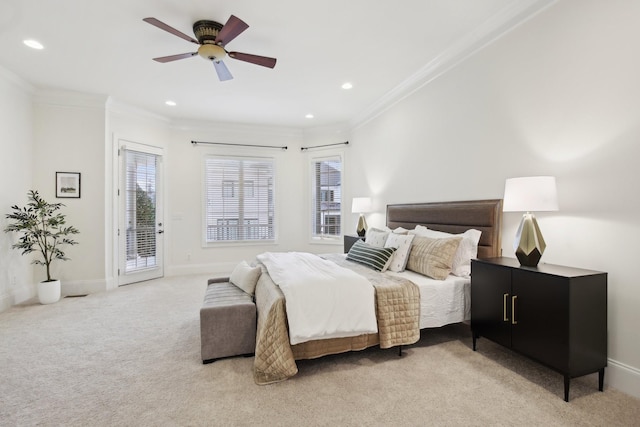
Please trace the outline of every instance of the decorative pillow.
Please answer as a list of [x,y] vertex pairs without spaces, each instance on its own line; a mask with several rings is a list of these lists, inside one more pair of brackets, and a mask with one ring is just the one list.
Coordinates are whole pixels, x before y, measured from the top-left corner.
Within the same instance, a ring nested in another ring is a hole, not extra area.
[[387,237],[390,233],[390,230],[383,230],[375,228],[370,228],[367,232],[365,240],[365,243],[375,247],[383,248],[386,242]]
[[361,241],[357,241],[352,246],[347,255],[346,259],[362,264],[379,271],[384,272],[388,267],[392,256],[395,251],[395,248],[383,248],[375,247]]
[[477,258],[478,245],[482,232],[475,229],[470,229],[461,234],[453,234],[429,229],[423,226],[417,226],[415,232],[419,236],[435,238],[463,237],[462,240],[454,256],[451,273],[460,277],[469,277],[471,273],[471,259]]
[[384,247],[391,247],[396,249],[391,259],[388,269],[394,272],[400,272],[405,270],[411,248],[411,244],[415,236],[416,235],[408,235],[396,234],[395,231],[389,235]]
[[413,240],[412,246],[406,268],[437,280],[443,280],[448,276],[451,271],[453,258],[462,238],[463,237],[454,237],[437,239],[416,235]]
[[261,274],[261,269],[259,266],[255,267],[251,267],[246,261],[243,261],[236,266],[231,274],[229,281],[236,286],[248,294],[253,296],[255,292],[255,288]]

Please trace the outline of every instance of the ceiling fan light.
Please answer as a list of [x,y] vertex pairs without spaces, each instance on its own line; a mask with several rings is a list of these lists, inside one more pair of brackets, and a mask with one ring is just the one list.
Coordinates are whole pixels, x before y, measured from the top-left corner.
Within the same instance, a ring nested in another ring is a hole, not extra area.
[[199,47],[198,51],[198,55],[205,59],[219,61],[223,60],[226,56],[226,51],[221,47],[215,44],[205,43]]

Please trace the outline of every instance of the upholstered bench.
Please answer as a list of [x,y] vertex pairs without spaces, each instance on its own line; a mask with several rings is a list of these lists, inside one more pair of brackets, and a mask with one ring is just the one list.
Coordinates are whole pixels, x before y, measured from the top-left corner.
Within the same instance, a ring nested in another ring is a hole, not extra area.
[[201,342],[201,354],[203,363],[210,363],[221,358],[242,355],[251,355],[255,352],[256,330],[256,307],[252,296],[230,282],[228,278],[208,279],[208,284],[200,314]]

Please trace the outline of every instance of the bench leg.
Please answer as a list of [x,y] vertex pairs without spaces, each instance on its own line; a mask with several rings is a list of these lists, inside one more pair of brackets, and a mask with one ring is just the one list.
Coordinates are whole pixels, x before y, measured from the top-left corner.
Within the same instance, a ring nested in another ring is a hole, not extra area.
[[223,357],[219,358],[207,359],[202,361],[203,364],[210,364],[219,360],[221,360],[239,356],[246,357],[246,358],[255,356],[255,353],[248,353],[244,354],[240,354],[242,355]]

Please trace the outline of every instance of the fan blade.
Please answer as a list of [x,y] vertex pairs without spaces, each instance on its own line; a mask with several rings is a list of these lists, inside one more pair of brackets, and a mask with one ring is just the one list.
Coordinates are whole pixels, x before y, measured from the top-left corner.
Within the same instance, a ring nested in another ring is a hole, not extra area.
[[228,55],[232,58],[243,61],[270,68],[274,68],[276,64],[276,58],[273,58],[255,55],[237,52],[229,52]]
[[212,61],[219,78],[220,81],[224,81],[233,79],[233,77],[226,66],[222,61]]
[[149,17],[142,20],[146,22],[161,29],[179,37],[183,39],[191,42],[199,45],[199,42],[191,37],[183,33],[164,23],[155,18]]
[[249,27],[246,23],[232,14],[218,34],[215,40],[216,44],[224,46],[230,42]]
[[163,57],[153,58],[153,60],[159,62],[164,63],[187,58],[197,55],[197,52],[193,52],[191,53],[186,53],[168,56]]

